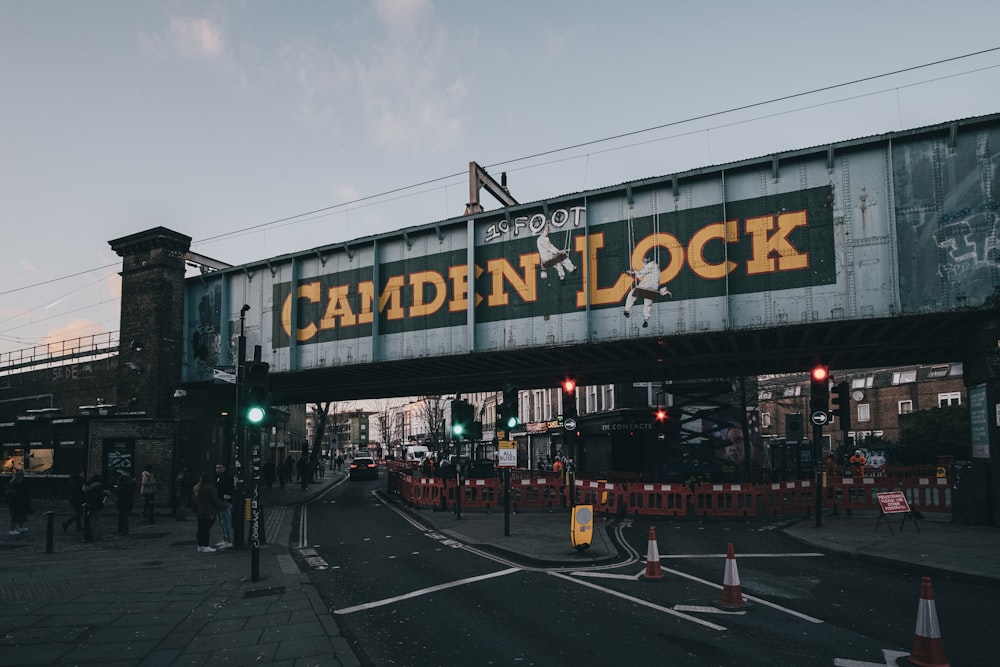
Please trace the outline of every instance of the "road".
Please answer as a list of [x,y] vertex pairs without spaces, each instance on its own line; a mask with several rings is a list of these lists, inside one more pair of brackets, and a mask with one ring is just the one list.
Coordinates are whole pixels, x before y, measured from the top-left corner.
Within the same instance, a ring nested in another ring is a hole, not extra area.
[[[681,667],[771,665],[863,667],[893,664],[912,647],[921,576],[809,551],[783,535],[776,525],[761,522],[627,521],[621,533],[637,556],[646,556],[650,526],[655,524],[663,580],[642,582],[643,560],[585,571],[524,567],[467,547],[409,520],[405,511],[381,499],[384,477],[377,482],[345,482],[302,509],[297,552],[348,640],[365,665],[535,665],[668,664]],[[995,645],[990,624],[996,590],[941,577],[934,580],[935,603],[947,655],[953,666],[991,664]],[[733,542],[746,609],[729,612],[719,609],[727,544]]]

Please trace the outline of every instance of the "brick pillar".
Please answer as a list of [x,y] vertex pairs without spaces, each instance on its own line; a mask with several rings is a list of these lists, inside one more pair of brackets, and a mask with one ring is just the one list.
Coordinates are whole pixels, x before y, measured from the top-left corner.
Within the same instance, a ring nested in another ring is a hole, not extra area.
[[173,393],[180,386],[183,349],[185,255],[190,248],[191,238],[163,227],[158,227],[110,241],[109,245],[123,259],[120,319],[120,347],[117,374],[117,409],[143,411],[151,417],[169,418],[173,416]]

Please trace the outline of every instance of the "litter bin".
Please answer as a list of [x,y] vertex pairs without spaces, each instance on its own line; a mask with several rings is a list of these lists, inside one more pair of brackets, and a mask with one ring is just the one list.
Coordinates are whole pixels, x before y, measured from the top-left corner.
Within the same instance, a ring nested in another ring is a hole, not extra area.
[[952,464],[952,521],[968,525],[988,525],[990,520],[989,467],[987,462],[981,461],[959,461]]

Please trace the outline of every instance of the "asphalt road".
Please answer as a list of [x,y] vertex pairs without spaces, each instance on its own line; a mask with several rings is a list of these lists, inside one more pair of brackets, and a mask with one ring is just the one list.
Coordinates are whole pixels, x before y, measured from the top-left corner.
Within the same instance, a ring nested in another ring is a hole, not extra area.
[[[321,595],[364,665],[669,665],[682,667],[774,665],[864,667],[893,664],[912,647],[920,589],[920,576],[811,551],[784,536],[775,524],[732,521],[636,521],[619,530],[638,558],[627,564],[586,570],[539,569],[521,566],[468,548],[409,521],[404,511],[385,503],[372,492],[384,486],[384,480],[345,482],[302,510],[299,553]],[[935,602],[948,657],[954,666],[992,664],[995,654],[992,601],[1000,590],[945,578],[934,580]],[[732,613],[719,609],[728,543],[734,543],[741,587],[749,606]],[[655,527],[664,578],[657,582],[641,581],[651,525]]]

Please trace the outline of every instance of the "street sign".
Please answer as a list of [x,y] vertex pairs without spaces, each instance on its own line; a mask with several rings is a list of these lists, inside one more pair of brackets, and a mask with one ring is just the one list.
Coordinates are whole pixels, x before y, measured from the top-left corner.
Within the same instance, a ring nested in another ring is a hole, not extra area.
[[818,410],[813,412],[811,416],[811,420],[813,424],[821,426],[825,424],[829,421],[829,416],[827,412],[822,410]]
[[232,373],[224,368],[217,368],[219,367],[213,369],[213,380],[219,381],[232,384],[236,384],[236,379],[235,368],[229,367],[234,369]]
[[565,430],[570,431],[576,430],[577,425],[577,421],[573,418],[569,418],[564,421],[564,426]]
[[498,441],[498,467],[516,467],[517,463],[517,444],[513,441]]

